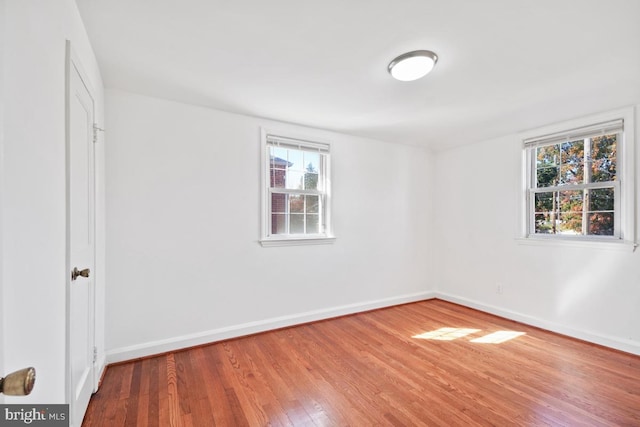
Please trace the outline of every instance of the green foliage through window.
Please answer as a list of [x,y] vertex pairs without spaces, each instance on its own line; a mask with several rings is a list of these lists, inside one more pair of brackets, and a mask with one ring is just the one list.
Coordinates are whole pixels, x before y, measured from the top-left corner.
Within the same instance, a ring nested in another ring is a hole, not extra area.
[[614,236],[616,196],[618,133],[589,137],[534,148],[535,158],[533,213],[536,234],[594,235],[607,236]]

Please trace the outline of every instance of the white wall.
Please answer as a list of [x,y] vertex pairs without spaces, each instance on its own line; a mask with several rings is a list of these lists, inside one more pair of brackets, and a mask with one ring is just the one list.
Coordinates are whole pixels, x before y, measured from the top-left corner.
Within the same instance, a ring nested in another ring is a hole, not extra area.
[[[436,215],[437,235],[438,292],[444,298],[535,325],[624,350],[640,355],[640,251],[628,252],[588,248],[520,245],[516,239],[518,230],[521,177],[521,142],[516,134],[441,152],[436,155],[436,175],[440,184],[436,193],[439,208]],[[498,283],[504,287],[503,295],[496,292]],[[636,223],[640,224],[637,217],[640,210],[636,209]]]
[[[4,184],[2,198],[2,282],[4,286],[2,313],[4,320],[4,369],[8,372],[28,366],[37,367],[36,388],[29,397],[6,398],[7,403],[65,403],[65,286],[68,273],[65,266],[65,42],[68,38],[82,62],[97,96],[98,122],[102,122],[102,83],[95,59],[74,1],[70,0],[49,1],[43,0],[6,0],[3,27],[3,42],[4,79],[1,92],[4,100],[2,179]],[[96,280],[99,287],[103,288],[104,251],[100,251]],[[104,235],[104,226],[98,225],[98,231]],[[97,173],[104,173],[104,167],[100,166]],[[98,157],[99,166],[104,161]]]
[[[390,144],[258,119],[116,91],[107,91],[107,267],[110,275],[107,293],[107,345],[110,362],[276,327],[430,296],[431,270],[428,260],[432,163],[429,151],[404,145]],[[336,242],[332,245],[262,248],[260,244],[260,127],[286,129],[332,142],[333,213]]]

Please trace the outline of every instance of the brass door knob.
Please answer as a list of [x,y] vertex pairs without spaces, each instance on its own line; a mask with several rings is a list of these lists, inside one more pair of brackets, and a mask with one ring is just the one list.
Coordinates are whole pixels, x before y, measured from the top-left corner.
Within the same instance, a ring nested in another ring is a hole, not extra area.
[[78,270],[75,266],[71,273],[71,280],[74,281],[79,277],[83,277],[88,278],[90,274],[90,269],[88,268],[82,270]]
[[12,373],[8,375],[4,378],[0,378],[0,393],[4,393],[5,395],[18,396],[26,395],[30,394],[34,386],[35,380],[35,370],[32,366]]

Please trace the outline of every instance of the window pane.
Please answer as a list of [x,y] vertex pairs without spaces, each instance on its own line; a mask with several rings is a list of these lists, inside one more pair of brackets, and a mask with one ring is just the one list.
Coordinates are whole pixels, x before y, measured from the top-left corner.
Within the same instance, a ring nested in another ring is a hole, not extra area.
[[280,169],[271,169],[270,172],[270,186],[273,188],[283,188],[285,187],[286,175],[286,170]]
[[289,199],[290,206],[289,206],[291,214],[292,213],[300,213],[300,214],[304,213],[304,196],[300,195],[291,195],[290,194]]
[[272,234],[317,234],[321,232],[320,215],[320,196],[314,195],[286,194],[279,194],[275,193],[271,195],[272,221]]
[[583,203],[584,191],[582,190],[576,190],[572,191],[560,191],[558,196],[560,215],[560,220],[557,226],[557,232],[563,234],[582,234]]
[[560,151],[560,145],[551,145],[553,146],[538,147],[536,150],[536,168],[537,188],[553,186],[558,185],[559,177]]
[[599,182],[612,181],[617,178],[617,134],[613,134],[591,138],[591,177],[590,182]]
[[560,184],[578,184],[583,183],[584,179],[584,163],[571,163],[569,164],[563,164],[560,169]]
[[287,203],[286,199],[287,195],[285,194],[272,194],[271,197],[271,209],[272,213],[282,213],[286,212],[286,203]]
[[318,188],[318,184],[320,167],[320,154],[311,152],[304,152],[304,160],[305,164],[304,173],[305,171],[304,180],[304,188],[316,190]]
[[582,222],[583,216],[582,212],[568,212],[566,213],[560,213],[559,220],[556,227],[556,233],[559,234],[577,235],[582,234]]
[[288,168],[286,176],[286,189],[303,189],[303,178],[304,172],[300,171],[295,171]]
[[535,233],[540,234],[545,234],[554,233],[552,217],[551,213],[535,213]]
[[[584,234],[593,235],[614,235],[614,188],[603,188],[601,189],[579,190],[571,190],[556,192],[535,193],[535,233],[549,234],[580,235]],[[588,200],[589,211],[585,212],[585,200]]]
[[319,173],[320,169],[320,154],[311,152],[304,152],[304,166],[305,171],[310,172]]
[[287,151],[288,150],[276,147],[269,147],[270,159],[270,186],[273,188],[284,188],[285,184],[286,168],[288,164],[287,160]]
[[309,213],[318,213],[319,211],[319,196],[305,196],[306,200],[306,212]]
[[286,168],[287,162],[287,150],[282,148],[270,146],[270,150],[271,168],[278,168],[282,169]]
[[596,189],[588,190],[589,198],[589,211],[605,211],[614,210],[614,188],[603,188],[601,189]]
[[535,193],[535,233],[563,234],[582,234],[583,207],[584,205],[584,190],[566,190],[568,191]]
[[550,167],[538,168],[536,172],[537,176],[537,187],[539,188],[553,186],[557,185],[559,180],[559,167]]
[[272,217],[272,228],[271,233],[274,234],[286,234],[286,215],[284,214],[272,214],[271,219]]
[[320,233],[319,224],[319,215],[317,214],[308,214],[306,217],[306,230],[307,234],[315,234]]
[[304,175],[304,187],[305,189],[309,189],[316,190],[318,187],[318,180],[319,176],[317,173],[311,172],[307,170]]
[[560,182],[562,184],[582,183],[584,180],[584,140],[580,140],[567,142],[561,144],[561,159]]
[[551,212],[554,208],[554,196],[557,196],[557,193],[549,192],[542,193],[535,193],[535,212]]
[[290,234],[303,234],[304,232],[304,214],[291,214],[290,217]]
[[539,233],[548,234],[548,233],[555,234],[558,221],[558,192],[535,193],[535,233]]
[[551,145],[537,148],[536,153],[536,168],[542,168],[560,165],[559,150],[559,145]]
[[289,168],[295,170],[300,171],[304,170],[303,152],[299,150],[289,149],[288,154]]
[[583,208],[583,197],[584,193],[583,190],[572,190],[570,191],[563,191],[559,192],[559,199],[560,211],[565,212],[582,212]]
[[587,229],[589,235],[595,235],[612,236],[614,233],[614,216],[613,212],[605,213],[607,212],[599,212],[597,213],[593,213],[588,216],[589,223]]

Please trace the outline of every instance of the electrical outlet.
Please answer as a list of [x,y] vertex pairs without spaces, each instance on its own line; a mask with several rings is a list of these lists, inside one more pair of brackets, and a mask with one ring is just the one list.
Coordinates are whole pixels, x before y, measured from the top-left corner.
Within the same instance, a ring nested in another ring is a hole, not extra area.
[[504,288],[502,284],[497,284],[496,289],[496,293],[499,294],[503,294]]

